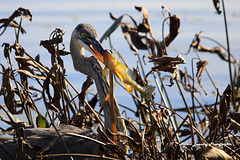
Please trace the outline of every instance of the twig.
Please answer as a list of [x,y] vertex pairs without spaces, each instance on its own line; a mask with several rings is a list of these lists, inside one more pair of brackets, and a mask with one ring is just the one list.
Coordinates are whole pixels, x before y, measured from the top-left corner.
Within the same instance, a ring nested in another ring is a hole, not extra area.
[[[109,80],[110,78],[110,93],[109,91],[110,95],[110,103],[111,113],[112,127],[112,131],[114,134],[117,133],[116,124],[115,114],[114,103],[113,88],[113,74],[110,70]],[[115,136],[113,136],[113,140],[116,145],[117,145],[117,137]]]
[[228,59],[229,69],[230,81],[232,89],[232,93],[233,105],[235,112],[237,108],[236,106],[235,95],[235,90],[233,82],[232,71],[231,66],[231,62],[230,58],[231,58],[230,46],[229,39],[228,28],[226,14],[225,9],[224,0],[222,0],[223,14],[224,18],[225,30],[227,45]]

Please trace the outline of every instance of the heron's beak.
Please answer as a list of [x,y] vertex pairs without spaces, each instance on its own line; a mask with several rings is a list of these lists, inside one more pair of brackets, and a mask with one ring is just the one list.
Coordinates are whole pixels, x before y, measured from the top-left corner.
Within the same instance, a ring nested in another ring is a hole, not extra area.
[[103,56],[104,50],[100,43],[99,42],[99,41],[93,38],[90,39],[90,37],[86,43],[89,47],[90,48],[90,52],[103,63],[104,63]]

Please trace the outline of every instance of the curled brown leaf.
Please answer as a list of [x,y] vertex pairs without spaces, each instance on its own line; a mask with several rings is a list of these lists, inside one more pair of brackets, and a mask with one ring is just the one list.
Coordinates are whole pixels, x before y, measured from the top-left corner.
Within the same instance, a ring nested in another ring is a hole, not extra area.
[[130,49],[134,51],[134,52],[138,52],[138,49],[142,49],[146,50],[147,48],[147,46],[142,42],[142,38],[138,33],[137,29],[130,23],[121,23],[121,27],[124,34],[124,36],[130,46]]
[[164,41],[166,46],[169,46],[172,41],[176,38],[179,33],[180,23],[180,17],[178,15],[174,15],[170,17],[170,23],[169,30],[170,30],[168,35],[167,36]]
[[206,94],[207,94],[204,88],[203,87],[202,83],[201,82],[202,77],[202,73],[208,63],[208,60],[204,60],[204,61],[201,60],[196,63],[197,65],[197,71],[196,75],[199,85],[203,90],[205,93]]
[[18,56],[23,56],[25,52],[24,48],[18,43],[16,43],[12,46],[10,47],[13,48],[15,51],[15,55]]
[[135,10],[136,9],[139,11],[143,13],[143,18],[142,23],[141,21],[137,28],[138,32],[140,32],[149,33],[152,38],[154,39],[154,38],[150,24],[150,21],[148,12],[146,8],[138,6],[135,6]]
[[3,42],[2,47],[4,47],[4,52],[3,50],[5,58],[7,59],[8,58],[10,53],[11,53],[11,47],[9,43],[4,43]]
[[88,89],[93,83],[93,82],[92,78],[88,76],[86,80],[83,84],[82,86],[82,90],[80,94],[79,95],[79,106],[84,106],[84,102],[86,94]]
[[[20,25],[14,20],[12,20],[9,22],[9,19],[5,18],[1,19],[0,20],[0,25],[2,23],[6,25],[7,25],[7,27],[10,27],[19,28],[22,34],[25,34],[26,32],[26,31],[22,26],[18,26]],[[6,31],[6,28],[5,28],[1,34],[0,34],[1,36],[4,32],[5,29]],[[10,23],[8,25],[6,23]]]
[[150,59],[150,62],[154,62],[157,66],[151,68],[153,69],[146,75],[146,77],[153,71],[162,71],[172,73],[172,76],[170,80],[170,85],[167,86],[172,86],[174,84],[173,80],[178,79],[179,75],[178,74],[178,68],[177,64],[185,64],[186,62],[184,58],[182,56],[178,55],[178,56],[174,58],[175,57],[158,57]]
[[0,95],[3,95],[5,104],[8,109],[10,113],[14,114],[18,114],[22,112],[22,109],[18,111],[17,110],[18,104],[17,106],[17,101],[15,99],[15,90],[12,85],[12,81],[11,79],[13,72],[9,68],[7,69],[4,68],[2,64],[3,71],[2,80],[2,84],[0,92]]
[[220,5],[220,0],[213,0],[213,3],[215,8],[217,12],[217,14],[221,14]]
[[223,93],[223,94],[220,98],[220,116],[222,120],[222,122],[225,122],[227,115],[228,112],[230,108],[231,97],[232,93],[231,86],[230,87],[229,83],[227,87]]
[[3,26],[4,28],[5,29],[1,32],[0,37],[3,34],[8,26],[16,26],[17,28],[18,24],[14,23],[16,22],[12,20],[15,20],[13,19],[20,16],[25,17],[31,21],[32,21],[32,15],[29,9],[24,9],[26,8],[19,7],[18,9],[14,11],[10,17],[6,20],[7,19],[3,20],[4,23],[0,26],[0,30]]

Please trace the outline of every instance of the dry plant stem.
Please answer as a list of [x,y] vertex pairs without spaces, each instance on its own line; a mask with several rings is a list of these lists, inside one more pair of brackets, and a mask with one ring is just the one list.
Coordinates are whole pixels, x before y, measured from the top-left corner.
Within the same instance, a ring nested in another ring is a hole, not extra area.
[[[20,91],[19,87],[17,83],[17,81],[14,74],[13,75],[13,79],[17,88],[17,89],[21,102],[23,106],[23,108],[27,117],[29,125],[33,125],[33,121],[32,123],[31,118],[29,114],[29,110],[24,101]],[[10,50],[8,50],[8,58],[10,70],[12,70],[12,66],[11,55]]]
[[[160,94],[162,99],[165,106],[168,106],[164,97],[160,86],[156,77],[156,75],[155,70],[153,73],[154,79],[158,89],[159,93]],[[174,132],[175,132],[177,127],[176,128],[177,125],[173,120],[172,116],[170,116],[171,114],[169,110],[167,110],[171,124],[172,124]],[[178,134],[178,132],[176,136],[178,142],[180,142],[180,140]]]
[[91,111],[99,122],[102,127],[104,128],[104,125],[102,121],[94,110],[85,99],[84,101],[87,106]]
[[23,18],[22,14],[20,20],[19,25],[18,31],[16,27],[13,29],[15,30],[16,42],[19,43],[19,38],[20,30]]
[[[103,128],[104,128],[104,124],[103,123],[97,114],[94,110],[85,99],[84,101],[87,106],[98,120]],[[65,79],[67,82],[74,90],[79,96],[80,93],[78,91],[72,84],[68,79]]]
[[181,123],[178,127],[178,128],[175,133],[174,132],[173,139],[176,135],[176,133],[178,133],[181,128],[185,122],[186,122],[189,117],[189,113],[186,117]]
[[141,58],[140,59],[140,54],[141,53],[137,52],[136,53],[138,57],[139,64],[140,64],[143,76],[144,80],[146,75],[144,69]]
[[[117,131],[116,126],[116,122],[115,118],[116,119],[115,115],[114,102],[113,87],[113,74],[110,70],[109,80],[110,78],[110,103],[111,113],[112,127],[112,131],[114,135]],[[116,145],[117,145],[117,136],[113,136],[113,140]]]
[[[207,74],[213,85],[217,92],[217,87],[215,83],[207,69],[206,67],[205,69],[204,69]],[[194,47],[194,50],[200,60],[202,61],[201,57],[199,56],[198,52]]]
[[199,104],[201,106],[207,116],[207,114],[208,112],[206,108],[200,101],[196,96],[194,93],[194,97]]
[[191,116],[191,112],[186,100],[181,88],[178,81],[179,80],[175,80],[176,83],[180,92],[180,96],[181,95],[186,108],[187,108],[187,109],[189,116]]
[[[162,80],[160,73],[158,72],[157,71],[158,75],[158,76],[162,85],[164,92],[168,102],[170,108],[173,109],[173,107],[170,99],[168,95],[168,93],[165,86],[163,82],[163,78]],[[173,115],[174,119],[175,125],[178,126],[177,120],[175,115]]]
[[232,151],[234,155],[238,157],[238,159],[240,159],[240,155],[235,151],[231,149],[231,148],[226,145],[225,147],[231,151]]
[[191,133],[192,145],[196,144],[195,143],[194,139],[194,135],[193,126],[194,126],[192,117],[190,116],[189,115],[190,126],[189,126],[191,129]]
[[[61,89],[60,87],[61,91],[60,92],[62,97],[61,100],[62,98],[62,103],[64,111],[64,114],[65,122],[68,126],[69,122],[68,124],[68,118],[66,118],[71,116],[67,116],[67,110],[68,112],[67,107],[64,102],[65,97],[64,99],[65,93],[64,95],[63,87],[61,81],[61,79],[60,81]],[[60,78],[60,74],[57,75],[59,75],[59,79]]]
[[193,64],[193,60],[195,59],[194,57],[191,61],[192,69],[192,73],[193,81],[192,79],[193,87],[191,89],[191,95],[192,101],[193,115],[193,121],[197,120],[196,119],[195,114],[195,110],[194,95],[195,81],[194,69]]
[[171,17],[166,17],[168,18],[165,18],[162,24],[162,35],[163,43],[165,54],[166,55],[167,55],[167,51],[166,46],[164,34],[164,23]]
[[[192,129],[195,130],[198,135],[201,139],[202,140],[207,144],[208,144],[208,143],[202,135],[200,131],[199,133],[199,131],[196,127],[192,126]],[[160,105],[167,109],[171,110],[171,112],[172,112],[178,116],[182,119],[184,120],[184,118],[179,114],[173,110],[167,107],[160,104],[155,103],[155,104]],[[191,125],[191,123],[187,121],[184,121],[189,125]],[[190,116],[191,116],[191,114],[187,114]]]
[[230,46],[229,39],[228,28],[226,14],[225,9],[224,0],[222,0],[223,13],[224,19],[225,29],[226,37],[227,45],[228,59],[229,69],[230,81],[232,89],[232,93],[233,105],[235,112],[237,108],[236,105],[235,94],[235,90],[233,82],[232,72],[231,65],[231,59]]
[[119,160],[119,159],[108,157],[98,155],[86,154],[70,153],[64,153],[60,154],[56,154],[40,155],[35,157],[40,159],[44,158],[48,158],[47,159],[49,158],[50,159],[54,157],[64,157],[69,156],[84,157],[89,157],[90,159],[92,158],[96,159],[95,158],[99,159],[108,160]]

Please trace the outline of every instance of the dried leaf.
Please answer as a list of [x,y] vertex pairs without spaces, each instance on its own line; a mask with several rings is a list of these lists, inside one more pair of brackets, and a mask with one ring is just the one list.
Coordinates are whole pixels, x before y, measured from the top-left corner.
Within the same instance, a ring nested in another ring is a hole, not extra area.
[[174,66],[178,64],[185,64],[186,62],[184,58],[182,56],[178,55],[177,57],[166,57],[168,56],[164,57],[158,57],[150,59],[149,62],[153,62],[162,66],[167,65]]
[[138,49],[142,49],[146,50],[147,48],[147,46],[142,42],[142,38],[138,33],[137,29],[130,23],[121,23],[121,27],[124,34],[125,38],[130,46],[130,49],[137,53],[138,53]]
[[[225,54],[225,50],[219,47],[215,47],[211,48],[198,44],[197,49],[197,50],[201,52],[205,52],[214,53],[218,55],[220,59],[221,59],[228,62],[228,56],[229,55]],[[235,62],[234,59],[231,58],[230,61],[231,63]]]
[[108,128],[106,131],[106,134],[112,137],[115,136],[121,136],[125,138],[128,143],[129,147],[135,152],[142,153],[142,148],[141,141],[142,140],[138,141],[132,137],[126,135],[126,134],[122,132],[112,133]]
[[213,3],[215,8],[217,12],[217,14],[221,14],[220,7],[220,1],[218,0],[213,0]]
[[[221,59],[228,62],[228,55],[226,54],[224,49],[220,47],[216,46],[218,47],[215,47],[211,48],[206,46],[200,45],[200,40],[201,42],[200,35],[201,34],[204,32],[200,31],[202,32],[199,32],[199,34],[196,34],[193,40],[187,53],[189,53],[191,48],[193,48],[197,50],[197,51],[204,52],[214,53],[218,55],[220,59]],[[233,63],[237,61],[234,58],[230,58],[230,62]]]
[[232,157],[230,156],[224,151],[218,148],[211,146],[209,147],[201,153],[200,158],[205,158],[213,160],[232,160]]
[[95,96],[87,103],[94,109],[98,101],[97,95],[99,94],[95,94]]
[[3,42],[2,47],[4,47],[4,52],[3,50],[5,58],[8,59],[9,55],[11,52],[11,47],[9,43],[4,43]]
[[202,85],[201,81],[202,77],[202,73],[208,63],[208,60],[204,60],[204,61],[201,60],[196,63],[197,65],[197,71],[196,76],[200,87],[202,88],[206,95],[208,94],[206,92]]
[[169,8],[165,6],[162,6],[162,14],[166,19],[165,13],[167,12],[169,17],[171,17],[171,13]]
[[176,38],[179,33],[180,23],[180,19],[178,15],[174,15],[170,17],[170,27],[169,25],[170,32],[164,40],[166,46],[168,47],[172,41]]
[[18,43],[14,42],[16,43],[10,48],[13,48],[15,51],[15,55],[18,56],[23,56],[25,52],[24,48]]
[[220,116],[222,120],[222,122],[225,122],[227,114],[230,108],[231,96],[232,92],[231,87],[228,83],[228,85],[224,92],[223,93],[223,94],[220,98]]
[[154,39],[154,38],[150,24],[150,21],[148,11],[147,12],[146,8],[138,6],[135,6],[135,10],[136,9],[141,12],[143,13],[143,18],[142,23],[141,21],[137,28],[138,32],[140,32],[149,33],[152,38]]
[[22,73],[30,77],[36,78],[39,79],[44,80],[47,78],[44,76],[39,76],[35,75],[29,71],[27,70],[20,69],[16,69],[17,72]]
[[[40,47],[41,45],[45,48],[46,48],[51,55],[51,62],[53,66],[56,63],[58,63],[61,67],[63,71],[63,76],[65,73],[66,68],[65,70],[64,62],[60,56],[61,55],[66,55],[71,53],[65,51],[65,45],[61,42],[63,42],[63,36],[65,33],[65,31],[58,28],[56,28],[50,35],[50,36],[49,40],[42,40],[40,43]],[[61,49],[59,49],[59,44],[62,44],[63,48]]]
[[83,84],[82,86],[82,90],[80,94],[79,95],[79,106],[84,106],[84,102],[86,94],[88,89],[93,83],[93,82],[92,78],[88,76],[86,80]]
[[177,80],[179,78],[178,71],[178,66],[176,66],[174,70],[171,78],[170,79],[170,84],[166,86],[172,87],[174,84],[174,80]]
[[2,66],[3,68],[2,83],[1,92],[0,90],[0,95],[2,95],[4,96],[4,100],[5,104],[8,109],[10,113],[14,114],[18,114],[22,112],[22,109],[18,111],[17,110],[17,101],[13,98],[15,98],[15,92],[14,92],[15,90],[12,85],[11,79],[13,72],[12,74],[12,70],[8,69],[6,69]]
[[9,19],[4,21],[4,22],[0,27],[0,28],[4,27],[4,29],[0,35],[0,36],[4,33],[6,29],[10,24],[15,25],[17,24],[13,22],[15,21],[13,21],[14,19],[15,18],[19,16],[25,17],[29,19],[31,22],[32,20],[32,16],[31,12],[27,9],[26,9],[19,7],[18,9],[14,11],[12,15],[8,18]]
[[179,55],[178,56],[174,58],[175,57],[158,57],[150,59],[150,62],[153,62],[158,65],[154,67],[152,67],[152,70],[146,75],[145,80],[147,76],[153,71],[162,71],[172,73],[172,76],[170,80],[170,85],[167,85],[171,87],[174,83],[173,81],[174,79],[178,79],[179,75],[178,74],[178,69],[177,64],[185,64],[186,62],[184,58]]
[[130,136],[137,142],[141,142],[142,138],[142,137],[140,133],[137,129],[132,123],[132,121],[131,123],[128,119],[124,119],[124,124],[125,122],[126,127],[129,131],[130,132]]
[[216,136],[218,135],[219,127],[220,119],[219,121],[219,117],[220,116],[216,115],[212,118],[211,122],[210,131],[210,135],[209,133],[210,137],[210,141],[212,141],[210,142],[215,141]]
[[[6,26],[9,27],[14,27],[20,29],[21,33],[24,34],[26,33],[25,29],[21,26],[19,26],[19,24],[14,20],[10,21],[10,23],[9,22],[9,19],[5,18],[1,19],[0,18],[0,23],[6,24],[5,23],[9,23],[8,25]],[[6,27],[1,34],[0,34],[1,36],[4,32],[5,29],[6,31]]]
[[55,54],[56,50],[56,48],[52,45],[51,41],[47,40],[41,40],[40,42],[40,46],[42,46],[47,49],[50,54]]
[[133,72],[135,73],[136,77],[135,82],[136,80],[137,84],[139,84],[141,86],[146,86],[147,85],[146,80],[145,82],[141,75],[139,71],[137,69],[133,68]]
[[31,66],[33,67],[42,73],[42,75],[46,75],[43,73],[47,73],[49,72],[47,67],[40,64],[40,63],[29,57],[25,57],[15,56],[15,60],[24,67],[23,69],[27,70],[32,73],[32,69],[28,67]]

